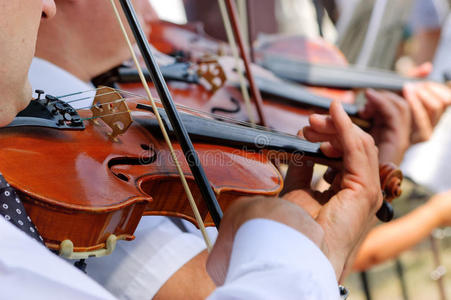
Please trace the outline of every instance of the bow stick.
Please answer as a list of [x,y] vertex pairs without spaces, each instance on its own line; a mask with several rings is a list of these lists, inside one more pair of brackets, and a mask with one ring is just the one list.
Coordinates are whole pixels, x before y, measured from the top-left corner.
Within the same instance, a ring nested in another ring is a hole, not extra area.
[[[250,60],[239,25],[237,9],[234,0],[225,0],[225,2],[232,27],[235,38],[238,44],[241,56],[242,57],[250,87],[256,106],[261,125],[266,126],[267,124],[263,109],[263,102],[261,94],[259,89],[255,81],[250,65]],[[219,0],[220,7],[223,6],[222,4],[224,0]],[[225,22],[225,26],[227,26],[227,22]]]
[[[204,171],[194,147],[177,111],[169,91],[154,57],[151,52],[149,44],[139,22],[132,4],[129,0],[119,0],[123,10],[149,72],[177,139],[180,144],[188,164],[212,218],[218,229],[222,218],[222,211]],[[191,205],[196,215],[197,207],[190,191],[184,175],[177,160],[168,136],[157,110],[158,109],[154,109],[155,114],[161,126],[162,131],[166,141],[171,151],[174,161],[178,170],[184,187]],[[133,51],[131,52],[142,81],[153,106],[155,105],[141,69]],[[131,45],[115,5],[114,0],[110,0],[130,49]],[[211,246],[204,230],[203,233],[208,248],[212,247]],[[200,217],[196,218],[200,227],[204,227]]]

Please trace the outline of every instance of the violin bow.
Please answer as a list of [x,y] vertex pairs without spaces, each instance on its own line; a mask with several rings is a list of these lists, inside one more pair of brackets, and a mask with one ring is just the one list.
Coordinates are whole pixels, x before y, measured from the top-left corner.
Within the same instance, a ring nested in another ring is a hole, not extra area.
[[[223,214],[215,195],[213,191],[186,129],[180,118],[160,69],[150,49],[150,46],[147,40],[137,17],[133,6],[129,0],[119,0],[123,10],[134,36],[143,58],[159,96],[177,139],[180,144],[188,164],[216,227],[219,228]],[[167,133],[153,98],[135,54],[116,6],[114,0],[110,0],[125,38],[131,51],[132,56],[145,89],[153,107],[153,111],[160,125],[165,140],[169,147],[173,159],[176,166],[189,201],[208,248],[211,249],[211,245],[203,223],[185,177],[178,161]]]
[[[234,40],[236,39],[241,56],[245,67],[246,75],[248,79],[249,84],[254,100],[261,125],[267,127],[267,122],[264,114],[263,107],[263,102],[261,94],[259,89],[256,83],[252,72],[250,66],[250,60],[248,52],[246,48],[244,40],[239,23],[237,9],[236,5],[234,0],[218,0],[226,31],[232,51],[236,47]],[[233,32],[232,37],[230,32]],[[240,70],[237,71],[240,73]]]
[[249,93],[243,71],[240,62],[238,50],[235,40],[231,24],[227,14],[227,9],[224,1],[218,0],[221,15],[224,25],[227,37],[233,57],[235,61],[241,92],[249,119],[249,123],[254,127],[256,126],[256,123],[251,102]]
[[252,45],[252,43],[254,40],[254,17],[251,12],[253,11],[253,2],[250,0],[240,0],[243,2],[241,2],[243,7],[242,11],[243,15],[241,18],[244,20],[245,19],[246,24],[248,42],[249,47],[250,59],[252,63],[255,63],[255,51]]
[[254,63],[253,49],[250,42],[254,40],[250,31],[251,30],[250,25],[250,16],[249,9],[248,0],[236,0],[237,8],[238,15],[241,29],[241,31],[243,34],[244,42],[248,49],[251,63]]

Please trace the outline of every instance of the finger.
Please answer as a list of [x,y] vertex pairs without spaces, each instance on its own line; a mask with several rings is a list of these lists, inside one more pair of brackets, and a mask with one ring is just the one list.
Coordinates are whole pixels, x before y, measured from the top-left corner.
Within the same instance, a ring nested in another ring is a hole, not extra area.
[[313,142],[318,142],[329,141],[334,138],[334,134],[330,134],[318,132],[311,127],[308,126],[303,129],[303,132],[304,136],[308,141]]
[[429,62],[426,62],[416,67],[409,71],[408,75],[409,77],[420,78],[424,78],[428,76],[432,70],[433,69],[433,65]]
[[379,120],[383,120],[387,121],[391,120],[395,118],[399,115],[399,111],[400,107],[397,103],[404,100],[395,94],[390,92],[386,92],[378,91],[372,89],[368,89],[365,94],[367,98],[367,102],[369,107],[369,111],[367,113],[371,118],[375,118]]
[[330,142],[325,142],[321,144],[320,148],[324,155],[325,155],[328,157],[334,158],[338,158],[343,156],[343,152],[335,147],[334,148]]
[[316,218],[318,215],[322,206],[321,205],[321,204],[312,197],[310,193],[304,190],[298,189],[300,190],[294,190],[289,193],[285,194],[283,197],[283,199],[288,201],[299,206],[309,213],[309,214],[312,218]]
[[288,169],[285,177],[283,191],[282,189],[281,195],[283,195],[297,189],[310,189],[313,173],[313,163],[303,160],[299,161],[293,158],[290,161]]
[[349,149],[354,148],[355,142],[355,133],[356,127],[351,120],[344,110],[340,102],[334,99],[330,107],[330,112],[331,118],[337,131],[337,135],[336,136],[342,146],[343,149]]
[[305,139],[303,132],[303,129],[299,129],[301,130],[298,130],[297,135],[299,138],[304,139]]
[[427,85],[422,85],[422,88],[418,87],[417,95],[420,100],[425,108],[430,120],[430,123],[434,126],[437,124],[445,108],[444,104],[440,98],[438,97],[427,88]]
[[311,126],[314,130],[322,133],[331,134],[335,134],[336,132],[333,122],[330,117],[331,116],[314,114],[309,117],[310,126]]
[[367,89],[365,92],[365,96],[367,100],[364,107],[360,110],[359,114],[361,118],[368,119],[372,119],[375,114],[376,114],[377,110],[377,105],[375,105],[375,101],[372,99],[376,97],[372,94],[374,93],[378,93],[373,89]]
[[415,87],[412,83],[406,83],[403,88],[403,95],[407,102],[408,102],[411,109],[412,119],[413,123],[412,142],[416,143],[424,141],[428,139],[432,133],[432,125],[429,118],[428,114],[422,103],[418,97],[416,92]]
[[342,150],[342,146],[336,134],[327,134],[319,133],[315,131],[311,128],[310,127],[306,127],[305,129],[304,127],[304,135],[307,140],[311,142],[327,142],[331,144],[337,151],[341,151]]
[[443,103],[443,104],[447,106],[451,104],[451,89],[446,86],[446,85],[434,83],[435,82],[428,82],[427,87],[431,93],[432,93],[438,97]]
[[[340,104],[339,102],[334,101],[331,106],[330,113],[332,119],[337,130],[336,138],[340,143],[341,149],[342,147],[344,167],[348,173],[361,174],[363,171],[362,167],[368,168],[371,170],[377,168],[377,149],[373,138],[355,125],[351,121]],[[336,145],[332,145],[336,148]]]

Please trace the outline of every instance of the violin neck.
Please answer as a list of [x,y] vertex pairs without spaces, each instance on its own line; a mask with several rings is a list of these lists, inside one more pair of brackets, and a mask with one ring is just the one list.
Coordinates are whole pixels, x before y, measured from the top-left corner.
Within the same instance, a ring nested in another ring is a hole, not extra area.
[[[303,106],[322,109],[329,110],[331,104],[333,99],[326,97],[317,95],[309,91],[305,88],[299,85],[284,81],[275,81],[261,77],[255,77],[256,82],[262,94],[278,98],[280,100],[285,101],[289,104],[296,106]],[[358,113],[358,108],[355,104],[343,103],[343,107],[349,116],[357,117]]]
[[[198,142],[212,143],[225,146],[257,151],[266,150],[270,150],[292,154],[301,154],[309,157],[326,158],[320,150],[318,143],[312,143],[294,136],[235,124],[228,123],[212,119],[208,119],[184,113],[179,114],[192,140]],[[141,119],[137,118],[135,120],[154,134],[158,134],[158,124],[156,119]],[[168,129],[171,134],[173,131],[171,126],[164,111],[160,109],[159,112]],[[137,108],[153,112],[150,106],[138,103]]]
[[354,66],[336,66],[315,64],[290,58],[283,57],[276,55],[265,55],[261,63],[262,66],[270,70],[278,76],[285,79],[309,85],[345,89],[354,89],[367,88],[386,89],[396,91],[400,91],[406,82],[411,81],[417,81],[417,79],[408,78],[386,70],[367,68],[361,68]]

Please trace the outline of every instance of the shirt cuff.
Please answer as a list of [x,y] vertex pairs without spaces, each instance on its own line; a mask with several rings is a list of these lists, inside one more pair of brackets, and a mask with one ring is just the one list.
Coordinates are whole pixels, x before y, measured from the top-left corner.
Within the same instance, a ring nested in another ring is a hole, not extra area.
[[225,286],[229,282],[236,280],[252,271],[267,271],[273,269],[285,269],[287,274],[294,274],[297,272],[306,274],[313,281],[309,283],[316,285],[318,289],[322,289],[325,294],[332,295],[331,299],[338,298],[338,285],[333,267],[330,262],[323,253],[312,241],[296,230],[286,225],[267,219],[255,219],[247,222],[240,227],[236,234],[233,247],[228,273],[226,279]]
[[173,275],[185,264],[205,249],[205,243],[195,235],[188,233],[184,233],[178,228],[166,217],[152,216],[145,216],[141,221],[135,233],[136,239],[130,242],[121,241],[111,255],[94,259],[88,263],[88,274],[92,277],[119,299],[152,299],[169,278]]
[[118,298],[122,299],[152,299],[169,278],[175,274],[180,268],[198,254],[205,249],[205,245],[202,240],[199,239],[191,234],[183,233],[182,234],[163,247],[158,255],[154,256],[142,265],[142,269],[130,283],[124,291],[124,295]]

